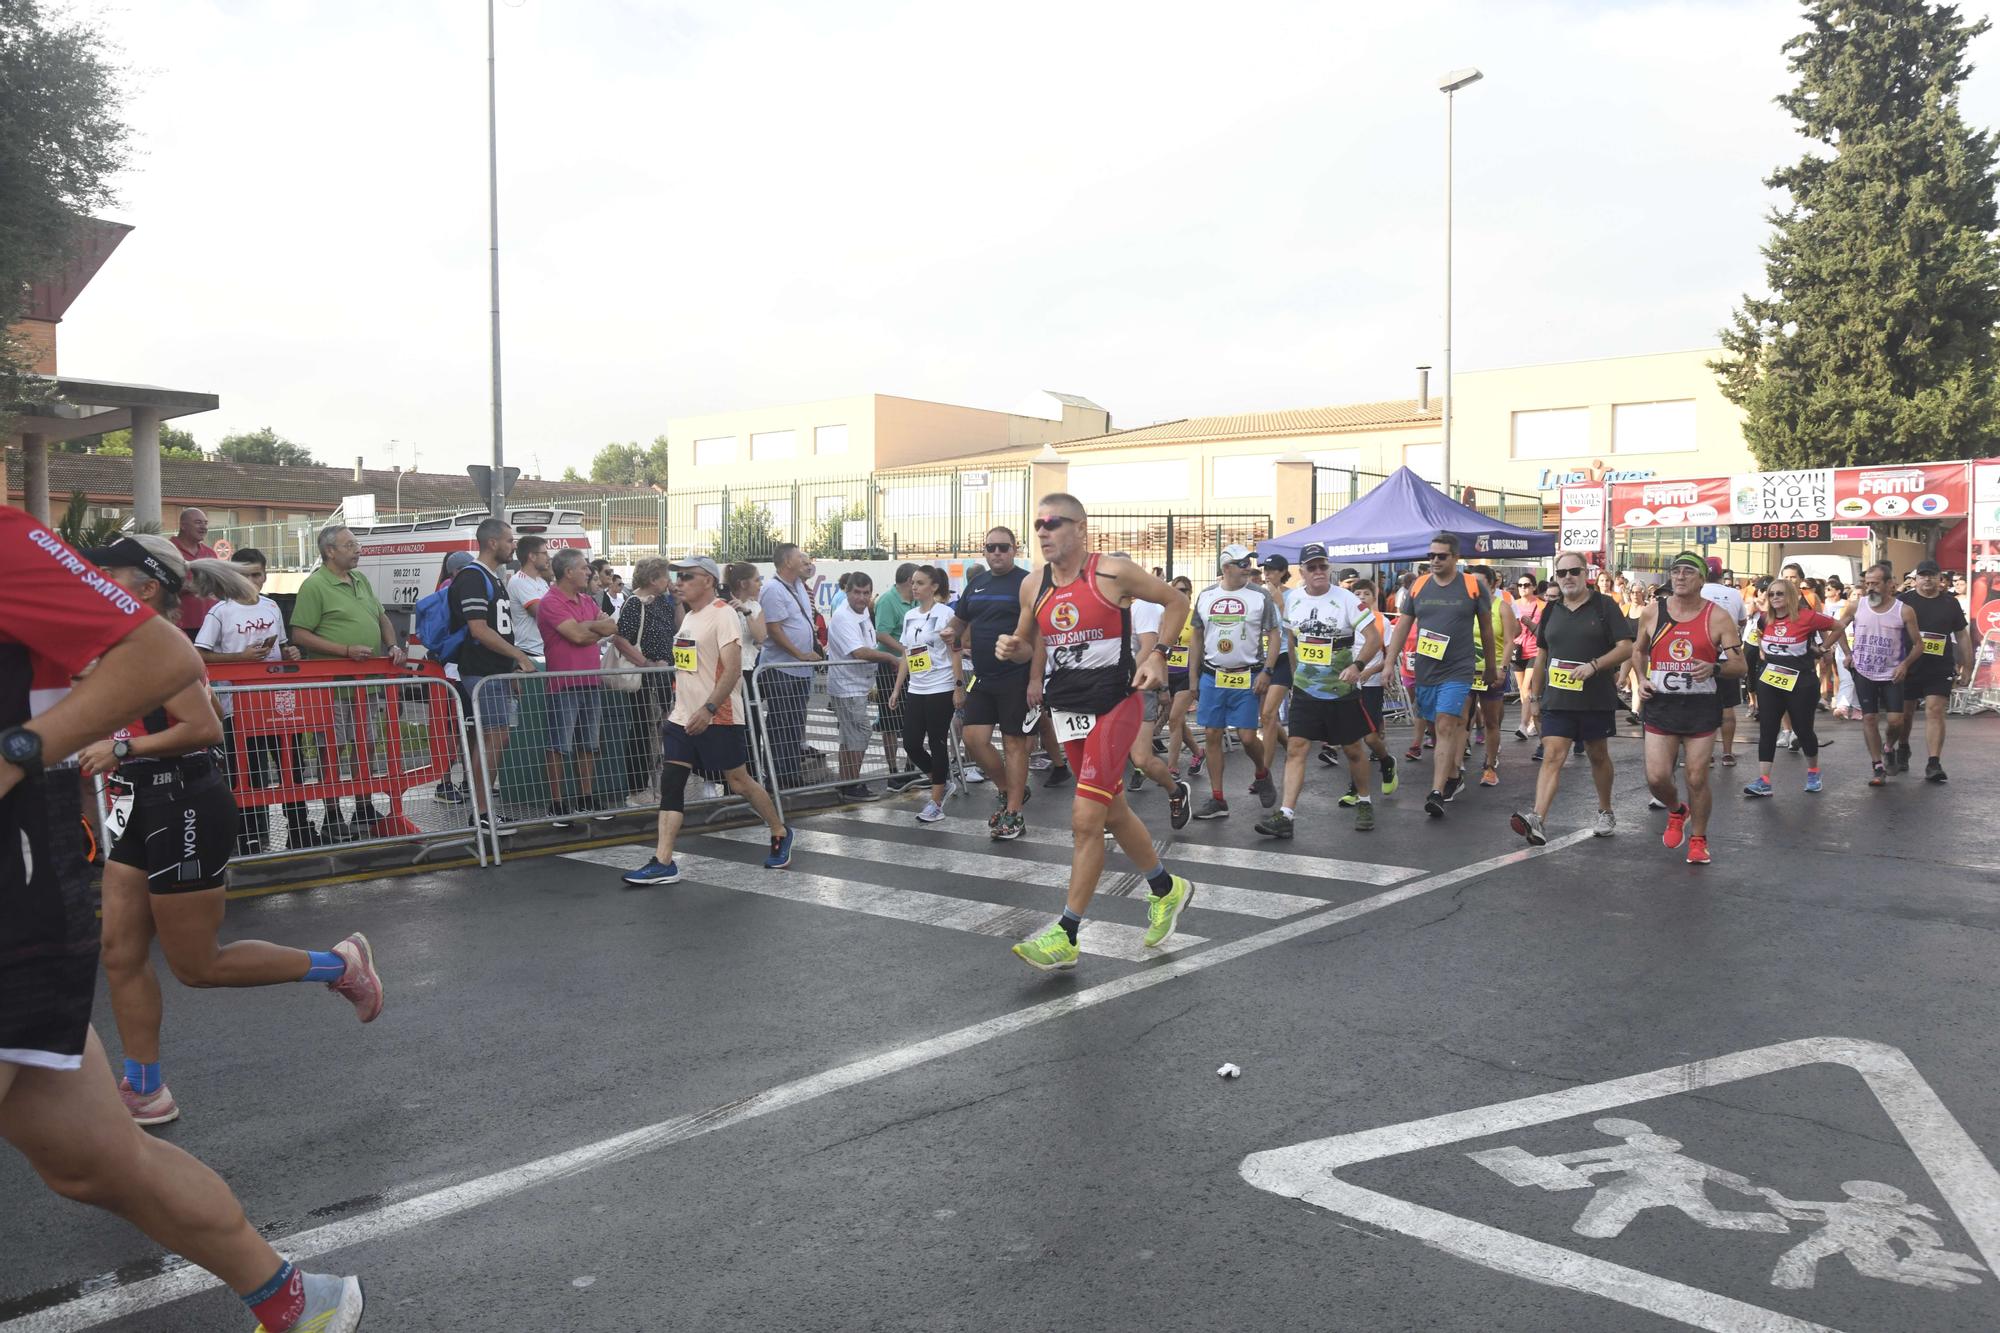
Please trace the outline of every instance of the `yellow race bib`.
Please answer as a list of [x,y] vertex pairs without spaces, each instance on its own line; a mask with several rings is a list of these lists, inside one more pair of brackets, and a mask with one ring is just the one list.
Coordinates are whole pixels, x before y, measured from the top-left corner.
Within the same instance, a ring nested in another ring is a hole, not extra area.
[[673,663],[676,671],[696,672],[698,661],[696,646],[692,640],[677,640],[673,646]]
[[1441,661],[1444,657],[1449,643],[1450,636],[1426,629],[1419,629],[1416,650],[1419,656]]
[[1167,658],[1170,669],[1186,670],[1189,664],[1189,649],[1185,646],[1176,646],[1169,649]]
[[1332,663],[1333,649],[1330,641],[1306,639],[1298,642],[1295,646],[1296,659],[1301,665],[1324,666],[1330,667]]
[[928,648],[911,653],[908,660],[909,670],[912,676],[927,673],[932,670],[933,666],[931,655]]
[[1585,680],[1580,674],[1582,662],[1552,662],[1548,675],[1548,684],[1550,688],[1574,692],[1583,690]]
[[1923,641],[1922,650],[1925,656],[1945,656],[1948,636],[1940,633],[1923,632],[1921,636]]
[[1797,668],[1766,664],[1759,678],[1762,683],[1776,689],[1788,691],[1794,688],[1801,673]]
[[1248,670],[1227,671],[1217,670],[1214,678],[1218,687],[1224,689],[1241,690],[1250,688],[1252,676]]

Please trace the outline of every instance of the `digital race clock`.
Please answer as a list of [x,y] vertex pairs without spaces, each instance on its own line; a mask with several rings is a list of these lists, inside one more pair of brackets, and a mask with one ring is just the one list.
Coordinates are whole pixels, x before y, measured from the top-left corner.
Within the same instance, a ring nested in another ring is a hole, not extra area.
[[1810,521],[1742,523],[1730,524],[1730,541],[1751,543],[1762,542],[1823,542],[1831,539],[1831,524],[1829,520]]

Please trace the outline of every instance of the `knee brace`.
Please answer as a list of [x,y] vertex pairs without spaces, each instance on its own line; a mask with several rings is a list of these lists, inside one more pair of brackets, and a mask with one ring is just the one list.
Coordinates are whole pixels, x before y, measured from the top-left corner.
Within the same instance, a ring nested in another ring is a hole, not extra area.
[[661,795],[660,808],[661,812],[683,813],[685,790],[691,775],[691,769],[683,764],[668,763],[663,766],[661,781]]

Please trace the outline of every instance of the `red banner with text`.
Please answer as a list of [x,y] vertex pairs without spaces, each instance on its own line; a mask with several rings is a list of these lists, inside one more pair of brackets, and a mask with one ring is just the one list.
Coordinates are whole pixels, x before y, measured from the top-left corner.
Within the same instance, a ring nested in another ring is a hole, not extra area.
[[1887,467],[1816,469],[1688,479],[1614,483],[1610,488],[1610,521],[1619,529],[1669,528],[1767,522],[1859,522],[1942,519],[1974,513],[1974,464],[1958,461]]

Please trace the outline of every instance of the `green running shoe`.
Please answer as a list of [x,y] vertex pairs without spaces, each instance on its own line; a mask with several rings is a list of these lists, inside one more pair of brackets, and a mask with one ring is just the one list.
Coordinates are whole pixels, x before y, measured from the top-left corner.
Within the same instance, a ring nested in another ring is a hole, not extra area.
[[1196,886],[1188,879],[1174,874],[1170,892],[1165,895],[1149,894],[1149,924],[1143,943],[1146,948],[1159,948],[1173,935],[1180,913],[1191,902]]
[[1374,807],[1371,803],[1357,803],[1355,807],[1355,815],[1354,830],[1359,831],[1371,831],[1375,828]]
[[1030,966],[1042,971],[1069,970],[1076,966],[1079,956],[1078,946],[1070,940],[1061,923],[1054,923],[1040,936],[1017,943],[1011,950]]
[[1355,785],[1351,782],[1346,793],[1338,801],[1338,805],[1344,808],[1352,808],[1358,804],[1358,793]]
[[1391,795],[1396,791],[1399,783],[1396,767],[1396,762],[1393,756],[1385,755],[1378,762],[1380,774],[1380,790],[1383,795]]

